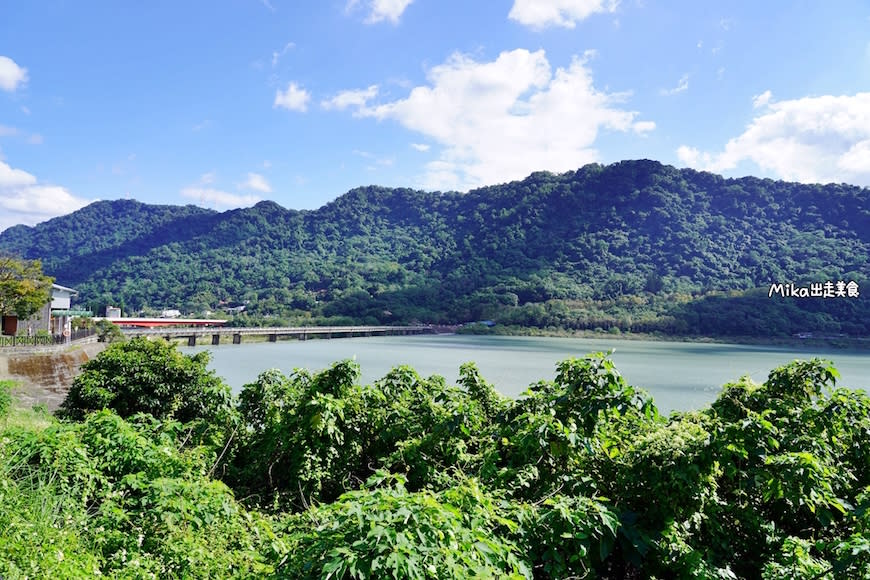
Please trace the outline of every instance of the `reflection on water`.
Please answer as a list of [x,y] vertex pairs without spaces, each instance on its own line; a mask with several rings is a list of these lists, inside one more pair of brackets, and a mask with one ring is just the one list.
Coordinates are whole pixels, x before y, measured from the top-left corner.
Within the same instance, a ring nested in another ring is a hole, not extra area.
[[485,378],[505,394],[518,397],[531,383],[554,378],[556,365],[559,361],[593,352],[610,351],[617,368],[629,383],[650,391],[662,412],[702,408],[715,398],[722,385],[747,375],[757,382],[764,381],[771,369],[798,358],[807,359],[816,356],[833,360],[842,376],[841,385],[866,388],[870,385],[870,355],[854,353],[792,350],[786,348],[721,344],[687,343],[595,339],[440,335],[436,336],[378,337],[248,344],[182,349],[187,352],[208,349],[213,355],[211,367],[238,392],[245,383],[255,380],[259,372],[276,367],[286,373],[296,368],[320,370],[341,359],[355,359],[362,368],[361,383],[368,384],[383,376],[394,366],[409,364],[422,375],[438,374],[455,383],[460,366],[463,362],[475,362]]

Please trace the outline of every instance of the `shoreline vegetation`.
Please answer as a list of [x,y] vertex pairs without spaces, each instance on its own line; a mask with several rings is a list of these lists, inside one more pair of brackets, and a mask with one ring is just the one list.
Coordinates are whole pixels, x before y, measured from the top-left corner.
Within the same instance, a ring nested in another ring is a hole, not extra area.
[[208,351],[185,356],[174,344],[141,338],[112,344],[85,365],[55,418],[42,409],[15,410],[8,383],[0,383],[0,577],[103,577],[355,579],[496,577],[513,579],[599,577],[623,579],[674,577],[832,580],[870,576],[870,394],[834,386],[838,371],[825,360],[796,361],[773,370],[762,384],[744,377],[724,386],[715,401],[701,410],[660,415],[648,394],[625,383],[607,355],[599,353],[560,362],[554,380],[536,383],[522,400],[501,396],[471,363],[463,365],[456,387],[401,366],[369,385],[359,385],[360,367],[347,359],[317,373],[265,371],[236,397],[208,367]]
[[507,336],[535,336],[546,337],[631,340],[670,342],[710,343],[766,346],[778,346],[793,347],[797,349],[813,349],[821,347],[843,350],[870,351],[870,338],[840,337],[785,337],[731,336],[675,335],[656,333],[630,332],[598,330],[573,330],[554,328],[541,328],[496,325],[491,327],[479,323],[457,327],[456,334]]

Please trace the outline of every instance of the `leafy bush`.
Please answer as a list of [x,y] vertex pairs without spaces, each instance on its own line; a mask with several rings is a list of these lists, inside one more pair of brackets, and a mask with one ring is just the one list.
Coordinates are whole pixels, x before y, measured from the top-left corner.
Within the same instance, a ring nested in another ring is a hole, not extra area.
[[[499,515],[499,505],[472,481],[437,494],[427,491],[408,493],[404,487],[404,478],[394,475],[390,486],[347,493],[334,502],[287,518],[284,529],[288,539],[277,577],[297,580],[331,578],[377,579],[382,578],[405,579],[532,578],[532,572],[518,546],[506,537],[518,525]],[[370,484],[382,483],[388,476],[382,472],[371,478]]]
[[[408,367],[398,367],[370,386],[358,386],[359,367],[347,360],[318,373],[268,371],[243,389],[236,409],[228,398],[200,396],[198,408],[168,396],[168,385],[192,375],[195,389],[222,389],[201,366],[202,360],[181,357],[170,345],[133,342],[109,346],[107,356],[80,385],[79,398],[101,393],[125,410],[148,408],[156,412],[122,417],[115,410],[80,406],[82,422],[53,423],[43,428],[6,426],[0,433],[0,575],[114,576],[335,578],[723,578],[870,578],[870,397],[863,391],[835,388],[836,371],[826,360],[798,361],[774,370],[761,385],[744,378],[725,386],[717,400],[705,410],[660,417],[648,395],[625,383],[608,358],[601,354],[560,362],[554,381],[536,383],[517,401],[499,396],[472,365],[463,366],[458,388],[437,377],[424,378]],[[230,419],[238,412],[239,422],[218,455],[215,441],[200,437],[206,421]]]
[[39,432],[10,429],[0,435],[0,525],[0,571],[12,577],[57,575],[62,578],[151,576],[197,578],[232,577],[259,577],[271,571],[262,542],[275,538],[268,520],[239,506],[229,488],[207,476],[204,456],[195,449],[182,449],[176,444],[178,424],[160,422],[147,415],[126,420],[106,410],[89,415],[83,423],[56,423]]
[[308,501],[332,501],[344,492],[357,489],[377,468],[403,474],[408,489],[445,489],[479,468],[483,450],[496,424],[493,420],[509,403],[481,378],[472,364],[462,367],[460,382],[467,390],[447,386],[441,377],[422,378],[410,367],[398,367],[370,386],[355,385],[360,368],[352,361],[342,361],[315,375],[300,370],[286,377],[276,370],[264,372],[256,382],[245,386],[240,395],[239,413],[245,428],[234,454],[234,468],[228,480],[266,504],[276,495],[290,502],[293,509],[303,509]]
[[95,323],[94,326],[97,332],[98,341],[110,343],[119,342],[124,340],[124,336],[120,328],[116,324],[104,319]]
[[170,418],[184,423],[198,419],[224,424],[235,414],[229,387],[208,368],[209,354],[204,351],[190,356],[179,353],[175,345],[162,340],[151,340],[144,338],[135,338],[125,343],[113,343],[93,359],[83,365],[58,413],[63,418],[80,421],[90,412],[110,408],[122,417],[130,417],[138,413],[147,413],[158,419]]

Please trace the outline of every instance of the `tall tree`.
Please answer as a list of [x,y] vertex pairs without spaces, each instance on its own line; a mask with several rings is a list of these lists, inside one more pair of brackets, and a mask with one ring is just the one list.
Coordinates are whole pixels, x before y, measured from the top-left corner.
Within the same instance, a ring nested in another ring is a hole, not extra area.
[[15,314],[20,318],[27,318],[35,312],[49,300],[51,288],[54,279],[44,274],[40,260],[20,260],[10,256],[0,254],[0,314],[7,315]]

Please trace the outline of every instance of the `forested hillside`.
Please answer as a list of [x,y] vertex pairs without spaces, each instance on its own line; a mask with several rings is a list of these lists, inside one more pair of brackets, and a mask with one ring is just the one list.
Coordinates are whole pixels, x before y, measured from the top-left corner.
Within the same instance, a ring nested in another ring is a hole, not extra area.
[[[98,309],[109,303],[122,304],[127,312],[174,307],[195,315],[231,304],[247,304],[242,322],[252,323],[259,317],[294,323],[337,321],[461,323],[485,319],[522,326],[718,335],[787,335],[799,332],[870,334],[870,306],[864,294],[870,289],[870,189],[844,185],[806,185],[754,178],[731,179],[643,160],[590,166],[559,175],[540,171],[523,180],[461,193],[434,193],[372,186],[354,189],[316,211],[293,211],[269,201],[223,214],[193,207],[149,206],[130,201],[98,202],[77,212],[31,227],[17,226],[0,234],[0,248],[26,258],[42,258],[45,270],[63,284],[77,287],[83,301]],[[858,298],[768,298],[771,283],[805,284],[842,281],[858,283]]]

